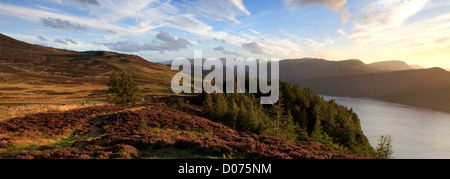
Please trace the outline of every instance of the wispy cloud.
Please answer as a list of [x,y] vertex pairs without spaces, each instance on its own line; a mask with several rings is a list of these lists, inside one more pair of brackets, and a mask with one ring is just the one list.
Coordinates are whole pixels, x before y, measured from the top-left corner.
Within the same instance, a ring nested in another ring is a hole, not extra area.
[[310,47],[317,48],[322,48],[326,46],[327,45],[331,45],[335,43],[334,41],[330,39],[326,39],[325,42],[321,42],[314,40],[310,38],[306,38],[300,37],[288,32],[285,30],[280,30],[280,33],[289,38],[307,45]]
[[226,43],[226,40],[222,39],[214,38],[212,39],[217,42]]
[[41,23],[46,26],[57,30],[61,30],[78,31],[86,31],[86,27],[81,25],[78,23],[74,23],[67,20],[64,20],[56,18],[49,17],[47,18],[43,18],[41,19]]
[[100,3],[96,0],[78,0],[80,3],[88,5],[100,6]]
[[[108,31],[108,30],[116,32],[115,36],[140,35],[149,31],[156,28],[161,27],[161,25],[139,24],[135,26],[124,25],[111,22],[101,19],[103,18],[80,17],[63,13],[51,12],[39,9],[35,9],[0,3],[0,15],[5,16],[10,16],[26,20],[37,23],[42,24],[47,27],[61,30],[65,28],[75,30],[78,32],[84,32],[80,30],[97,30]],[[115,17],[112,14],[111,17]]]
[[347,0],[283,0],[289,7],[293,9],[297,9],[298,6],[302,6],[302,7],[306,6],[315,5],[322,5],[333,10],[338,10],[344,6],[347,2]]
[[249,30],[248,28],[249,31],[257,35],[259,35],[261,33],[255,30],[250,28]]
[[186,40],[182,38],[176,38],[167,32],[162,30],[156,35],[156,39],[149,43],[140,44],[140,43],[129,40],[116,42],[114,43],[104,43],[102,44],[106,46],[112,50],[116,51],[127,52],[151,51],[157,51],[161,53],[163,53],[167,51],[177,51],[181,49],[186,49],[191,43]]
[[241,54],[236,52],[230,51],[226,49],[222,46],[219,46],[213,49],[216,51],[218,51],[224,53],[222,54],[231,55],[240,56]]
[[218,21],[222,21],[226,20],[238,24],[242,23],[235,17],[242,15],[247,15],[247,16],[251,14],[243,4],[242,0],[199,0],[197,1],[188,3],[183,5],[187,12],[193,14],[206,18]]
[[392,28],[399,28],[404,24],[406,20],[413,16],[422,10],[428,2],[430,0],[378,0],[369,5],[365,7],[362,17],[358,21],[354,23],[352,30],[348,32],[340,31],[341,34],[349,38],[356,40],[355,44],[361,46],[378,39],[382,38],[385,31]]
[[37,36],[37,38],[41,41],[42,41],[46,42],[47,40],[47,39],[41,36]]
[[282,0],[289,8],[293,10],[297,10],[299,8],[297,7],[317,6],[324,6],[332,10],[336,11],[340,13],[340,17],[342,22],[347,22],[351,15],[348,11],[348,9],[344,6],[347,2],[347,0]]
[[64,45],[75,44],[73,45],[79,44],[73,40],[69,38],[64,38],[66,39],[54,39],[54,42],[59,43]]

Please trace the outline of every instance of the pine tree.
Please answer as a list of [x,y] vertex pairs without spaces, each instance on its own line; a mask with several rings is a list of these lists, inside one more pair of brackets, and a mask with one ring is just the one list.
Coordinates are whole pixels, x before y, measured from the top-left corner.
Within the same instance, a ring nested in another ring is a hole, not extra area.
[[227,120],[225,120],[225,115],[228,110],[228,105],[226,100],[224,94],[220,93],[213,93],[214,107],[214,118],[217,119],[215,120],[223,123]]
[[378,146],[375,150],[375,158],[380,159],[392,159],[393,152],[392,147],[392,136],[388,135],[384,136],[382,135],[378,141]]
[[205,99],[203,103],[203,110],[205,117],[210,118],[212,117],[212,113],[214,109],[213,108],[213,99],[211,95],[212,94],[205,93]]
[[246,132],[247,131],[252,131],[256,133],[260,133],[257,128],[257,114],[254,109],[253,105],[249,105],[249,110],[247,110],[247,121],[245,123],[246,127],[244,128]]
[[275,121],[275,136],[279,136],[280,124],[282,119],[283,111],[282,102],[282,98],[280,98],[277,104],[274,104],[272,109],[273,109]]
[[228,105],[229,103],[227,114],[226,112],[225,118],[226,122],[225,123],[226,125],[232,128],[235,128],[236,126],[236,122],[239,111],[239,109],[234,99],[235,98],[230,97],[229,100]]
[[241,131],[246,131],[244,130],[248,129],[248,124],[247,126],[248,118],[247,111],[242,101],[239,108],[239,110],[238,115],[236,121],[236,130]]

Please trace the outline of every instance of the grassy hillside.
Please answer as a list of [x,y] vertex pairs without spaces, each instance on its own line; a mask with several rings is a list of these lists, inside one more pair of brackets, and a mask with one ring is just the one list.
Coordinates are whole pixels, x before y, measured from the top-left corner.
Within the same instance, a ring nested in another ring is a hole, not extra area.
[[25,43],[0,34],[0,85],[1,103],[40,103],[44,102],[53,103],[79,102],[88,99],[96,100],[101,98],[106,87],[106,83],[109,78],[109,74],[114,70],[120,72],[124,71],[132,75],[137,83],[144,89],[144,94],[148,93],[155,94],[165,94],[169,92],[171,78],[176,73],[167,66],[147,61],[137,56],[121,54],[111,52],[97,51],[79,52],[46,47]]

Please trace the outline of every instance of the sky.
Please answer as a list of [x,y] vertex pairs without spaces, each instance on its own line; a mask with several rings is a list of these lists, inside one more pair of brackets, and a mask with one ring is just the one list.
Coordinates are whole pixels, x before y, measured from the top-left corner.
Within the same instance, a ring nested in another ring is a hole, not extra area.
[[225,57],[294,59],[307,57],[334,60],[358,59],[366,63],[381,61],[400,60],[412,65],[416,64],[426,67],[435,67],[450,68],[450,1],[446,0],[132,0],[128,1],[118,0],[0,0],[0,33],[29,43],[78,51],[103,50],[138,55],[150,61],[157,62],[169,61],[178,58],[193,58],[194,50],[202,50],[205,58],[221,58]]

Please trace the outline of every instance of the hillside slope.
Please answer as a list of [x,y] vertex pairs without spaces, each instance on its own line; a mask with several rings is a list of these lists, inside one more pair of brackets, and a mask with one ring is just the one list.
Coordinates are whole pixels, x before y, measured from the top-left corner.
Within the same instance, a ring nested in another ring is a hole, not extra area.
[[450,72],[444,70],[439,68],[434,68],[430,69],[410,70],[376,73],[370,73],[354,75],[325,77],[321,78],[301,79],[291,80],[296,83],[302,86],[310,88],[320,94],[334,96],[367,97],[402,104],[418,107],[432,109],[440,111],[450,112]]
[[408,70],[415,69],[411,66],[410,66],[406,63],[402,61],[386,61],[382,62],[377,62],[369,64],[367,64],[371,67],[372,67],[385,70],[391,71]]
[[53,83],[64,84],[105,83],[108,78],[109,73],[113,70],[121,72],[124,71],[131,73],[135,78],[138,83],[154,83],[169,84],[173,74],[167,66],[147,61],[137,56],[121,54],[112,52],[98,51],[79,52],[52,48],[29,44],[24,42],[18,41],[0,33],[0,74],[1,72],[0,81],[9,83],[18,81],[30,83]]
[[308,79],[325,77],[336,76],[342,76],[360,74],[370,73],[375,72],[382,72],[383,70],[376,68],[371,67],[358,60],[333,61],[329,61],[322,59],[306,58],[301,59],[285,60],[280,61],[280,79],[287,81],[293,81],[301,79]]
[[0,89],[1,98],[3,103],[9,103],[48,102],[55,103],[55,100],[49,102],[49,99],[57,99],[56,102],[63,101],[70,101],[104,95],[101,91],[106,89],[106,84],[112,71],[126,72],[132,75],[137,83],[144,89],[143,93],[158,94],[163,94],[169,92],[171,79],[176,72],[164,65],[150,62],[135,55],[128,55],[111,52],[101,51],[93,51],[81,52],[58,49],[34,45],[19,41],[4,35],[0,33],[0,84],[2,86]]

